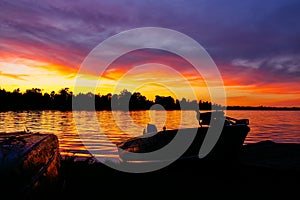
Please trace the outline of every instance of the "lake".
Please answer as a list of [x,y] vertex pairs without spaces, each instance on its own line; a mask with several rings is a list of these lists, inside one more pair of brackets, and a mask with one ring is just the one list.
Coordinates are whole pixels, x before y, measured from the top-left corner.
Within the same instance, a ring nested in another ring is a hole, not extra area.
[[[79,158],[86,158],[92,154],[98,157],[113,159],[118,158],[116,146],[112,143],[121,141],[129,137],[141,135],[145,126],[149,122],[154,123],[160,131],[164,125],[167,129],[191,127],[197,127],[198,123],[196,120],[194,111],[136,111],[128,112],[118,111],[114,112],[106,111],[99,111],[95,112],[87,111],[63,112],[59,111],[32,111],[14,112],[10,111],[8,112],[0,112],[0,132],[7,132],[22,131],[26,128],[33,132],[49,133],[53,133],[57,135],[60,143],[60,151],[62,156],[73,155]],[[235,118],[248,118],[250,122],[250,131],[245,141],[245,144],[253,143],[265,140],[272,140],[276,142],[296,143],[300,143],[300,111],[236,111],[228,110],[225,115]]]

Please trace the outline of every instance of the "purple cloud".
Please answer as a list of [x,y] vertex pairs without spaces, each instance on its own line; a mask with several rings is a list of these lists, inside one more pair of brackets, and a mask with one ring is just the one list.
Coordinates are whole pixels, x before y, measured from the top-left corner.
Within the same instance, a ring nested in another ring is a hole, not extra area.
[[[260,1],[256,0],[242,1],[238,0],[224,1],[211,0],[195,1],[187,1],[175,0],[171,2],[166,0],[126,1],[107,1],[85,0],[71,2],[58,0],[34,1],[27,0],[21,1],[5,0],[0,2],[0,51],[31,58],[38,57],[72,67],[77,68],[85,57],[97,44],[116,33],[133,28],[148,26],[156,26],[174,29],[190,36],[203,45],[220,67],[225,64],[233,67],[250,65],[258,71],[270,71],[272,76],[292,78],[299,81],[300,27],[298,21],[300,17],[300,2],[296,0],[274,0]],[[279,58],[289,58],[289,61],[283,61]]]

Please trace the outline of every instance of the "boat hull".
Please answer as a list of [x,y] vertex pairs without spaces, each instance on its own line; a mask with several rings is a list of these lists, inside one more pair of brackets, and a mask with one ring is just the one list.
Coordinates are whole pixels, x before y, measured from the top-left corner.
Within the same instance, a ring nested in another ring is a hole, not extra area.
[[59,151],[59,145],[57,136],[53,134],[43,134],[35,133],[35,134],[23,132],[15,132],[17,133],[0,134],[0,175],[2,182],[1,189],[4,192],[8,192],[11,194],[26,196],[27,195],[29,196],[39,192],[45,193],[46,191],[50,192],[52,186],[54,187],[58,181],[61,157]]
[[[180,155],[176,154],[163,156],[163,155],[158,159],[167,160],[171,160],[193,158],[199,158],[199,152],[208,131],[208,127],[201,127],[195,128],[177,129],[162,131],[152,135],[148,137],[142,136],[133,138],[120,143],[117,145],[120,158],[123,161],[149,161],[150,157],[147,156],[147,153],[156,151],[166,146],[174,139],[177,134],[183,134],[179,137],[190,137],[192,141],[189,145],[187,149]],[[227,161],[231,161],[237,158],[240,152],[245,139],[251,129],[246,125],[232,125],[228,126],[224,126],[220,136],[216,143],[212,149],[203,159],[209,159]],[[191,136],[190,133],[196,133]]]

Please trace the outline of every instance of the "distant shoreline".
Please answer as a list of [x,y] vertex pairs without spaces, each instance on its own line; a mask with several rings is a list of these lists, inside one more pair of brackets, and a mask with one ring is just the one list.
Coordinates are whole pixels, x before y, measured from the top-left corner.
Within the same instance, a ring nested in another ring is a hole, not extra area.
[[[244,111],[242,110],[248,111],[246,110],[253,111],[300,111],[300,107],[262,107],[242,106],[229,106],[225,109],[228,110],[237,111],[239,110]],[[3,112],[11,112],[9,111],[15,112],[34,111],[59,111],[63,112],[76,111],[94,111],[91,109],[71,109],[67,110],[53,109],[15,109],[1,110],[0,108],[0,113]],[[137,111],[145,111],[150,109],[131,110],[125,110],[117,109],[113,111],[129,111],[127,112]],[[95,109],[95,111],[111,111],[113,110],[108,109],[104,109],[100,110]],[[180,109],[166,109],[166,111],[169,111],[182,110]],[[208,112],[212,110],[210,110],[204,109],[205,110],[201,109],[199,110],[204,111]],[[194,110],[192,109],[182,109],[183,110]]]
[[295,111],[299,111],[300,107],[292,106],[294,107],[283,106],[279,107],[269,106],[241,106],[237,105],[231,106],[223,106],[223,105],[207,101],[199,100],[191,100],[184,98],[180,100],[169,96],[165,96],[155,95],[155,100],[150,100],[138,92],[132,93],[125,89],[120,92],[120,94],[113,94],[109,93],[105,95],[96,94],[90,93],[74,95],[68,88],[63,88],[57,94],[54,90],[50,94],[46,93],[42,93],[42,89],[37,88],[27,89],[25,93],[21,93],[19,88],[10,93],[4,89],[0,89],[0,111],[35,111],[55,110],[59,111],[86,110],[93,110],[100,111],[104,110],[108,111],[112,110],[129,111],[140,111],[153,109],[153,106],[157,104],[161,105],[165,110],[207,110],[205,111],[214,110],[274,110]]
[[300,111],[300,107],[276,107],[260,106],[257,107],[253,106],[229,106],[225,109],[230,110],[262,110],[262,111],[266,110],[283,111]]

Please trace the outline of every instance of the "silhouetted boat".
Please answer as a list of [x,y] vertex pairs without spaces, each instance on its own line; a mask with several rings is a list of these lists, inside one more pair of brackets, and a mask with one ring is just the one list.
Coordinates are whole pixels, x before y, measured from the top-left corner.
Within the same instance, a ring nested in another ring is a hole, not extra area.
[[25,132],[4,133],[0,133],[0,170],[1,186],[0,190],[4,192],[9,192],[9,195],[23,195],[21,196],[31,195],[37,192],[49,191],[52,185],[53,187],[57,181],[60,165],[60,156],[58,139],[56,135],[52,134],[29,133],[24,131]]
[[[156,151],[164,147],[172,141],[176,136],[180,134],[181,139],[188,137],[190,137],[192,141],[189,146],[179,158],[181,159],[188,158],[198,158],[198,155],[209,128],[214,125],[209,126],[212,112],[208,112],[206,113],[201,113],[200,121],[201,121],[200,127],[196,128],[189,128],[166,130],[131,138],[117,144],[119,156],[122,161],[148,161],[153,157],[148,157],[147,153]],[[208,159],[222,160],[226,161],[235,159],[240,154],[241,148],[248,133],[250,131],[248,119],[237,119],[226,116],[225,117],[223,112],[220,112],[221,115],[213,115],[218,117],[212,120],[217,121],[219,117],[224,117],[221,134],[213,148],[205,158]],[[175,155],[159,155],[156,157],[163,160],[166,159],[176,159]]]

